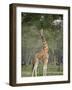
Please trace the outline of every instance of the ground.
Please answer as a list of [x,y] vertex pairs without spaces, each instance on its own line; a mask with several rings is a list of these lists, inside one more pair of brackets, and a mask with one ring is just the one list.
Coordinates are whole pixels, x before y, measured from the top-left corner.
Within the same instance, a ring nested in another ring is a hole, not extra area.
[[[57,65],[49,64],[48,67],[47,72],[47,76],[58,75],[63,75],[63,65],[59,65],[61,66]],[[22,69],[21,76],[24,77],[30,77],[32,74],[32,65],[22,65]],[[42,76],[43,74],[43,69],[42,71],[43,67],[41,66],[44,66],[40,64],[38,67],[38,73],[37,71],[38,75],[38,76]]]

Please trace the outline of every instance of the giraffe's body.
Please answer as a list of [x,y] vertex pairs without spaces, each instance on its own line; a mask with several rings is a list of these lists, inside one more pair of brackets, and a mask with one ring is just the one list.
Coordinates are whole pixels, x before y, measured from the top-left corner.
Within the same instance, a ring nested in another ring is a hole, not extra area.
[[33,66],[32,76],[35,76],[33,75],[37,76],[37,68],[40,60],[41,61],[43,62],[43,74],[44,76],[47,75],[47,71],[48,57],[48,45],[43,34],[43,30],[42,29],[40,35],[42,40],[43,46],[41,50],[35,54],[35,56],[32,62]]

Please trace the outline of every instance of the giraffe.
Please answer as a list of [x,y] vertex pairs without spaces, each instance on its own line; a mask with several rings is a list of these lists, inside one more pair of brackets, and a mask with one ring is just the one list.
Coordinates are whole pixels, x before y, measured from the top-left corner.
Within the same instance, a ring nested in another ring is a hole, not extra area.
[[39,61],[43,62],[43,76],[46,76],[47,74],[47,70],[48,58],[49,54],[48,53],[48,46],[47,42],[43,33],[43,29],[41,29],[40,32],[40,34],[42,42],[42,49],[38,52],[36,53],[33,60],[32,61],[33,68],[32,69],[32,76],[37,76],[37,70],[39,62]]

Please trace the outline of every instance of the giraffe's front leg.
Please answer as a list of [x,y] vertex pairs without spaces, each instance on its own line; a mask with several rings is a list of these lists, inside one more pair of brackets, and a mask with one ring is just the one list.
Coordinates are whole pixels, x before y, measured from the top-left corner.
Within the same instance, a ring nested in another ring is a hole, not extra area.
[[47,52],[46,57],[44,61],[43,72],[43,76],[46,76],[47,74],[47,68],[49,55]]
[[43,67],[43,76],[46,76],[47,74],[47,63],[45,63]]
[[44,62],[43,69],[43,76],[46,76],[47,74],[47,70],[48,58],[48,53]]

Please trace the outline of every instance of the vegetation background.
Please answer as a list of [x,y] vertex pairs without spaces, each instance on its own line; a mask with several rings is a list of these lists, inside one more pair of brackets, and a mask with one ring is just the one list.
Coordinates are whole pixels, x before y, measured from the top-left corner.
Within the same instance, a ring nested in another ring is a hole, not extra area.
[[[62,75],[63,73],[63,15],[53,14],[46,14],[30,13],[22,13],[21,16],[22,21],[21,19],[22,30],[21,35],[22,33],[21,37],[22,35],[21,39],[21,43],[22,47],[21,46],[22,54],[22,70],[21,75],[24,76],[31,76],[32,70],[32,60],[34,57],[35,53],[39,51],[42,47],[42,43],[39,33],[40,29],[43,28],[45,37],[48,43],[49,49],[49,58],[48,71],[47,75]],[[38,76],[42,76],[42,68],[43,64],[41,63],[40,62],[38,69]],[[42,21],[41,18],[41,17],[43,17]]]

